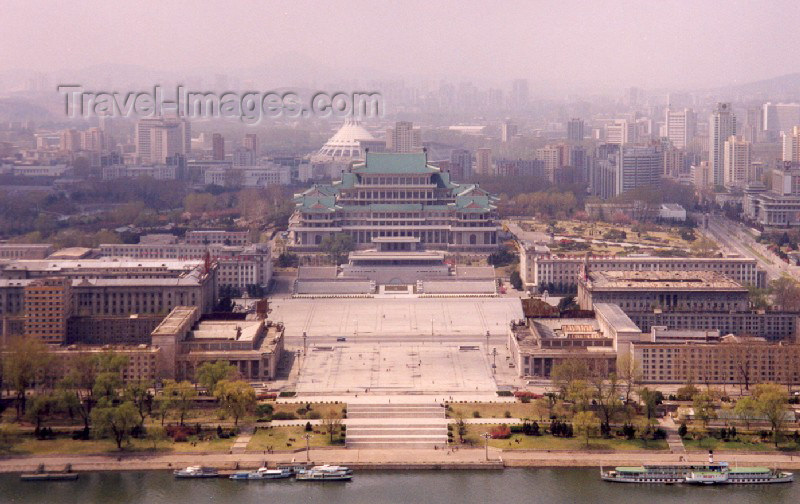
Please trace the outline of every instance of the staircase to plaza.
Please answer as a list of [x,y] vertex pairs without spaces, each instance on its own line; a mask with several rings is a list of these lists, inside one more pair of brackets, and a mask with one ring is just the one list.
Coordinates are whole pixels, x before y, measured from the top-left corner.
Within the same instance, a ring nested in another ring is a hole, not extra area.
[[447,446],[447,421],[444,408],[438,405],[418,404],[347,404],[347,427],[346,448],[363,449],[430,449]]

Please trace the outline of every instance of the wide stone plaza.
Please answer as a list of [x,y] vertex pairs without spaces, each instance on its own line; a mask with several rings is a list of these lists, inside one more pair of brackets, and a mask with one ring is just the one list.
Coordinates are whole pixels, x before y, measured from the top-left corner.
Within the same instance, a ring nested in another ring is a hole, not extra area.
[[447,393],[484,392],[497,390],[484,345],[462,345],[429,343],[413,344],[392,343],[388,344],[353,344],[347,343],[310,348],[305,356],[300,359],[301,366],[296,391],[301,394],[330,393],[393,393],[398,392],[435,393]]
[[346,337],[349,342],[378,341],[450,341],[485,342],[485,335],[488,330],[493,340],[500,338],[504,340],[508,330],[509,321],[523,318],[520,299],[510,297],[488,298],[404,298],[304,299],[286,299],[274,298],[270,300],[270,319],[285,323],[287,344],[297,347],[297,340],[306,332],[309,344],[333,338]]

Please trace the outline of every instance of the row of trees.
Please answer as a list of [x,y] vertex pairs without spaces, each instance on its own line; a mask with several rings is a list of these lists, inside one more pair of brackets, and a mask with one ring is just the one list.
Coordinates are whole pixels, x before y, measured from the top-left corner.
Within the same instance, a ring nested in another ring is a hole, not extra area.
[[[113,352],[77,355],[69,361],[69,368],[64,374],[56,368],[56,362],[46,345],[36,340],[15,337],[7,347],[2,360],[2,375],[4,388],[14,392],[17,421],[27,420],[35,425],[35,435],[41,436],[48,421],[59,419],[77,421],[83,424],[82,438],[88,438],[92,430],[96,437],[112,437],[120,448],[132,436],[139,437],[160,432],[167,418],[173,415],[182,427],[198,395],[197,387],[187,381],[164,380],[161,393],[156,395],[152,384],[140,381],[122,382],[122,371],[128,364],[128,358]],[[254,409],[257,401],[255,393],[248,383],[239,379],[237,368],[224,361],[199,365],[196,372],[198,383],[207,389],[217,400],[222,411],[238,425],[239,420]],[[145,426],[148,417],[160,421],[160,425]]]

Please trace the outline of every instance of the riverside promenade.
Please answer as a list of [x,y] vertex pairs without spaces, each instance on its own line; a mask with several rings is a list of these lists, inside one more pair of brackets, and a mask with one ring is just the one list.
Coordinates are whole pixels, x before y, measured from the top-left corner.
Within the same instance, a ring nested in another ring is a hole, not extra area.
[[[483,447],[470,448],[426,450],[414,449],[311,449],[308,455],[311,462],[317,464],[329,463],[346,465],[359,469],[499,469],[505,467],[590,467],[651,464],[676,464],[688,461],[701,463],[707,460],[707,454],[703,452],[676,454],[665,452],[532,451],[488,449],[488,461]],[[169,470],[198,464],[231,470],[238,468],[256,468],[266,462],[271,466],[282,463],[307,461],[305,449],[294,452],[268,453],[250,451],[236,454],[215,452],[173,453],[149,454],[144,452],[94,455],[11,456],[0,459],[0,472],[21,472],[35,470],[41,463],[49,470],[57,470],[70,463],[75,471],[144,470]],[[770,452],[751,453],[716,452],[717,459],[741,465],[775,466],[786,469],[800,469],[800,456]]]

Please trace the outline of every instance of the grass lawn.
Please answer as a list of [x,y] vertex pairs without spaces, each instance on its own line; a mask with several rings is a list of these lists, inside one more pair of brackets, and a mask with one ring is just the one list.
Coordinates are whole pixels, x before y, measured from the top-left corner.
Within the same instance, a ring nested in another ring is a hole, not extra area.
[[508,403],[448,403],[452,409],[447,414],[449,418],[457,418],[460,413],[463,418],[474,418],[474,412],[476,411],[480,414],[480,418],[504,418],[507,410],[510,414],[510,418],[529,418],[538,420],[533,408],[533,403],[510,402]]
[[299,419],[310,418],[318,412],[320,418],[324,418],[332,416],[339,418],[343,418],[342,410],[346,408],[346,404],[341,403],[337,404],[311,403],[311,410],[304,413],[298,413],[297,409],[305,409],[309,403],[286,403],[264,402],[272,405],[274,409],[273,414],[280,412],[283,413],[292,413]]
[[785,451],[795,451],[800,450],[800,445],[792,441],[779,443],[777,450],[772,442],[753,442],[741,439],[727,442],[714,438],[704,438],[700,440],[690,440],[684,439],[684,445],[687,450],[720,450],[743,451],[774,451],[778,450]]
[[[279,427],[267,427],[259,428],[253,436],[247,447],[247,450],[260,451],[264,451],[269,449],[278,450],[288,450],[306,447],[306,441],[303,436],[306,434],[304,426],[281,426]],[[318,447],[331,446],[329,434],[322,430],[320,426],[315,426],[316,432],[311,432],[311,437],[309,440],[309,446],[314,447]],[[334,445],[343,445],[343,439],[335,433],[334,438]]]
[[[509,450],[519,449],[524,450],[665,450],[669,448],[665,440],[649,441],[645,444],[642,440],[610,439],[590,439],[588,448],[584,439],[576,437],[570,438],[558,438],[550,435],[534,436],[528,436],[521,434],[514,434],[508,439],[490,439],[488,444],[492,447]],[[479,436],[488,431],[494,426],[484,425],[468,425],[468,431],[464,442],[471,443],[475,446],[483,446],[484,440]],[[454,439],[458,439],[457,431],[454,430]]]

